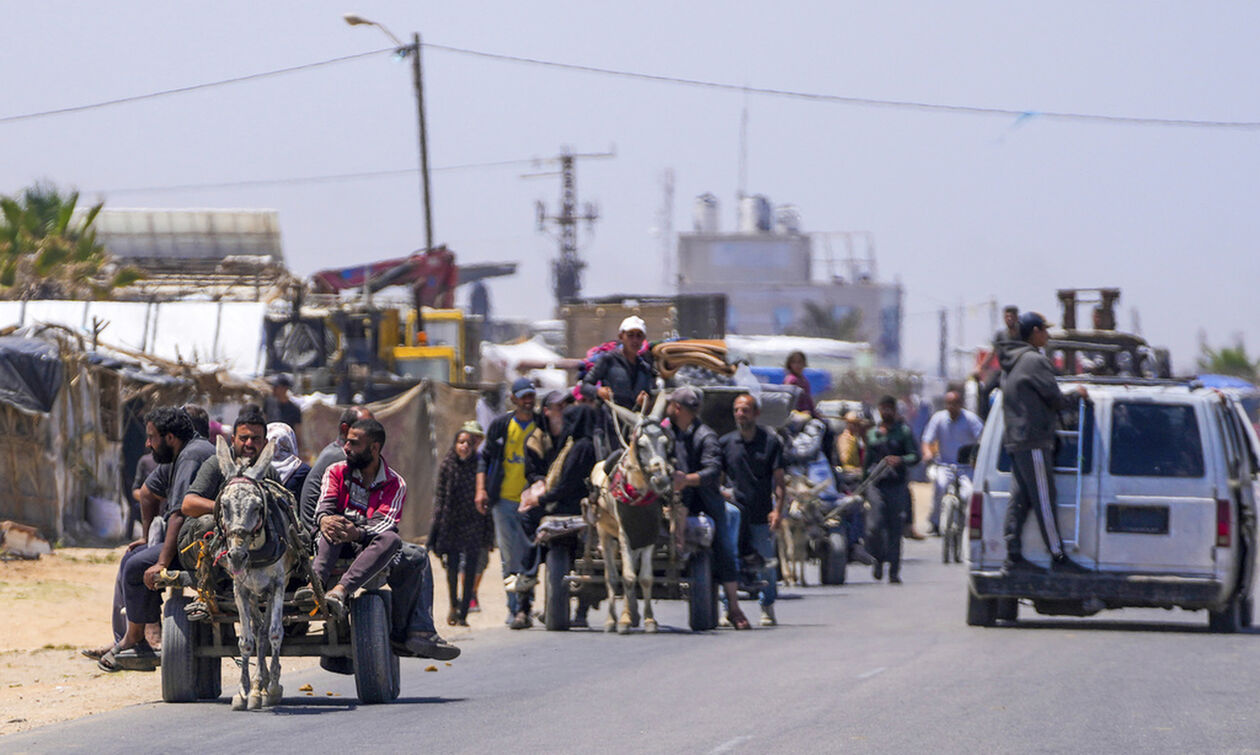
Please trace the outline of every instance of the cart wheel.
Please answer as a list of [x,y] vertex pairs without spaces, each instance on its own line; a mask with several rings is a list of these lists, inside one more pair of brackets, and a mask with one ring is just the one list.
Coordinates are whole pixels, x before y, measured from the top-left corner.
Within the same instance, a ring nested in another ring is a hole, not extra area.
[[967,599],[967,625],[974,626],[993,627],[997,621],[998,604],[998,598],[981,598],[974,595],[969,589]]
[[834,532],[829,534],[821,550],[820,557],[820,582],[825,585],[844,585],[846,578],[848,555],[848,546],[847,537],[842,533]]
[[1017,598],[999,598],[996,603],[995,619],[1010,622],[1014,622],[1018,621],[1019,601]]
[[390,701],[394,686],[393,671],[395,662],[389,642],[389,621],[383,598],[377,593],[363,593],[352,601],[350,608],[352,650],[356,691],[361,702],[365,704],[376,704]]
[[1245,628],[1249,628],[1253,626],[1254,599],[1250,596],[1243,599],[1241,610],[1241,626]]
[[691,556],[689,567],[689,626],[694,631],[707,631],[717,627],[717,596],[712,569],[712,552],[708,549],[701,549]]
[[161,688],[163,701],[168,703],[191,702],[198,698],[198,665],[195,655],[198,633],[184,610],[190,600],[189,596],[177,595],[165,601],[162,627],[161,664]]
[[544,603],[546,629],[550,631],[568,631],[570,622],[570,593],[564,580],[570,568],[570,546],[566,544],[551,544],[546,557],[546,577]]
[[320,666],[325,670],[334,673],[346,675],[354,675],[354,664],[352,658],[344,656],[324,656],[320,658]]

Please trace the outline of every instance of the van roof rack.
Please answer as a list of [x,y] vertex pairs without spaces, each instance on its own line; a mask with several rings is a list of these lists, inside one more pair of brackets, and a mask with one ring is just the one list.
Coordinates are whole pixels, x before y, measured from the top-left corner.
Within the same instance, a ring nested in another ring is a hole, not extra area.
[[1107,375],[1103,376],[1087,375],[1067,375],[1057,377],[1060,382],[1088,383],[1110,385],[1157,386],[1184,387],[1195,389],[1204,387],[1202,382],[1196,378],[1155,378],[1135,376],[1127,376]]

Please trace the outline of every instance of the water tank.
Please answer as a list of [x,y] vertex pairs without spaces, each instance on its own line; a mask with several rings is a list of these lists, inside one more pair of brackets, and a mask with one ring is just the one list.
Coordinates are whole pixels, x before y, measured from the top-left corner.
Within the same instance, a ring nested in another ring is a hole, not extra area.
[[772,229],[772,217],[770,201],[763,195],[744,196],[740,199],[738,231],[742,233],[769,233]]
[[693,221],[694,231],[698,233],[719,233],[719,203],[717,197],[711,193],[705,193],[696,198],[693,210]]
[[799,210],[795,205],[781,205],[775,209],[775,215],[776,231],[781,234],[790,235],[796,235],[800,233],[801,222]]

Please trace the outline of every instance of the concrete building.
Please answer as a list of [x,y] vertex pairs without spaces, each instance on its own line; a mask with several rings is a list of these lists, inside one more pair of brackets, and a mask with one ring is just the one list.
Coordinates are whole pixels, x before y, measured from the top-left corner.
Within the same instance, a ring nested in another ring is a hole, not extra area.
[[[803,234],[794,207],[780,207],[773,214],[765,197],[745,197],[741,202],[737,232],[721,232],[717,226],[717,200],[710,194],[697,199],[694,232],[679,234],[677,253],[677,285],[679,294],[726,294],[727,300],[727,332],[746,335],[793,335],[836,338],[870,342],[880,366],[900,367],[903,288],[898,284],[877,281],[872,243],[869,233]],[[843,255],[834,254],[831,242],[834,237],[843,242]]]

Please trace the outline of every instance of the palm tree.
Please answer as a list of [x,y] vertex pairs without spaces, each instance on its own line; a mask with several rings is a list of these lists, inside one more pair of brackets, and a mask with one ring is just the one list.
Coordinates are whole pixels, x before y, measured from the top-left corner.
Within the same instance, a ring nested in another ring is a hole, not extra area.
[[1198,361],[1198,368],[1205,373],[1227,375],[1240,378],[1256,384],[1260,375],[1260,363],[1253,362],[1248,355],[1244,344],[1239,340],[1234,347],[1223,347],[1219,349],[1212,349],[1205,343],[1202,347],[1202,353]]
[[0,196],[0,298],[13,299],[81,298],[94,299],[107,297],[112,290],[136,281],[142,276],[138,270],[128,267],[118,268],[103,245],[98,242],[92,225],[104,204],[96,204],[78,219],[74,218],[79,196],[76,191],[64,196],[52,185],[36,184],[15,197]]

